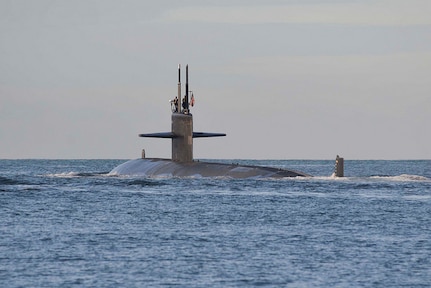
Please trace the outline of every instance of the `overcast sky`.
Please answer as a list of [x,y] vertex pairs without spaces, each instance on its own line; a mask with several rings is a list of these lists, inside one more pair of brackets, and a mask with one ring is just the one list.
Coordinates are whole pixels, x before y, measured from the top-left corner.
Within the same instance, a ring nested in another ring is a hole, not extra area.
[[170,140],[139,138],[137,134],[170,131],[171,115],[168,100],[174,98],[177,92],[177,64],[189,64],[190,88],[197,99],[193,111],[195,132],[227,132],[227,137],[194,140],[194,158],[253,159],[333,159],[338,154],[348,159],[431,159],[431,0],[261,0],[174,1],[110,0],[26,0],[0,0],[0,158],[138,158],[143,147],[149,157],[171,157]]

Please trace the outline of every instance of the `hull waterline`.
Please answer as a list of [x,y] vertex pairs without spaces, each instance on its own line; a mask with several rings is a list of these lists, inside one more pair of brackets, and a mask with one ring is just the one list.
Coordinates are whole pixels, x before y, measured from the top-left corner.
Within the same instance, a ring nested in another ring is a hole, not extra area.
[[109,175],[127,175],[134,176],[157,177],[221,177],[241,179],[242,178],[274,178],[297,177],[308,177],[311,176],[297,171],[267,167],[243,165],[205,162],[194,161],[185,163],[177,162],[166,159],[150,158],[138,159],[128,161],[118,166],[111,171]]

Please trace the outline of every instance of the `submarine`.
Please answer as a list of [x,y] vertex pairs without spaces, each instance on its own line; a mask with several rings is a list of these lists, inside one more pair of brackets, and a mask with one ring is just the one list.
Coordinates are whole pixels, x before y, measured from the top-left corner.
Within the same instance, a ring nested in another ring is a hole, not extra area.
[[[194,99],[193,92],[189,91],[188,66],[186,64],[186,73],[185,94],[183,98],[181,96],[181,65],[178,65],[178,93],[174,100],[170,100],[172,113],[171,118],[171,132],[166,132],[143,134],[139,134],[139,137],[146,137],[171,139],[172,145],[172,155],[171,159],[154,158],[145,158],[145,150],[142,151],[142,157],[138,159],[130,160],[114,168],[109,174],[112,175],[122,175],[152,177],[222,177],[239,179],[250,178],[274,178],[297,177],[310,177],[310,175],[297,171],[272,167],[249,165],[207,162],[198,161],[193,159],[193,138],[222,137],[227,135],[223,133],[193,132],[193,116],[189,108],[194,106]],[[191,92],[190,98],[188,93]]]

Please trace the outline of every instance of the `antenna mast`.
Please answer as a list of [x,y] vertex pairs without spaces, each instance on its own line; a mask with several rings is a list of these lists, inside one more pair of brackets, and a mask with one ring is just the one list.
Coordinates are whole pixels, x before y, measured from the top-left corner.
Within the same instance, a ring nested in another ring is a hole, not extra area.
[[188,95],[189,91],[188,74],[188,63],[186,66],[186,85],[185,90],[186,88],[185,101],[185,106],[186,104],[185,113],[188,114],[189,112],[189,99]]
[[180,113],[181,111],[181,66],[182,65],[178,64],[178,97],[177,95],[178,99],[176,106],[177,104],[177,112]]

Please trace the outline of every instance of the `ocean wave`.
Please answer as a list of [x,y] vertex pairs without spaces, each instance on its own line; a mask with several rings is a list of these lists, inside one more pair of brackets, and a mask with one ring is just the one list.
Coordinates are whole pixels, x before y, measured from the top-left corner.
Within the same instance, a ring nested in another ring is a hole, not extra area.
[[45,175],[43,175],[47,177],[60,178],[68,178],[87,177],[92,177],[109,176],[108,172],[74,172],[73,171],[69,172],[55,173]]
[[369,178],[374,179],[378,179],[394,181],[403,181],[401,182],[408,181],[412,181],[427,182],[431,182],[431,179],[424,176],[416,175],[404,174],[400,174],[402,175],[394,176],[372,176]]
[[391,181],[398,182],[431,182],[431,178],[426,177],[418,175],[404,174],[393,176],[384,175],[366,176],[356,176],[336,177],[334,173],[330,176],[323,176],[301,177],[295,177],[288,179],[290,180],[311,181],[315,180],[328,181],[357,181],[366,180],[364,181],[371,180]]
[[22,181],[15,180],[10,178],[0,176],[0,185],[22,185],[27,184],[26,182]]
[[[280,180],[297,181],[340,181],[375,180],[405,182],[409,181],[424,182],[431,182],[431,178],[418,175],[404,174],[393,176],[384,175],[366,176],[355,176],[337,177],[333,174],[329,176],[294,177],[276,178],[278,179],[262,177],[251,177],[243,180],[265,180],[280,181]],[[227,176],[207,177],[203,177],[198,174],[185,177],[177,177],[167,174],[155,176],[129,175],[120,175],[115,172],[78,172],[72,171],[70,172],[63,172],[44,175],[45,177],[61,178],[96,177],[109,177],[131,179],[137,178],[152,179],[174,179],[178,178],[189,179],[207,179],[228,180],[235,179]],[[15,180],[9,179],[4,177],[0,177],[0,184],[7,184],[11,185],[18,184]]]

